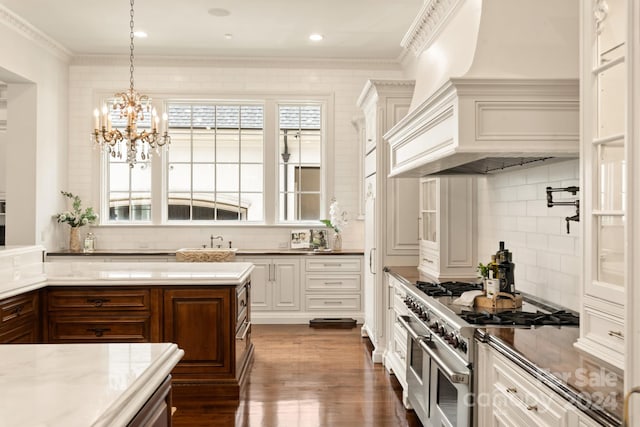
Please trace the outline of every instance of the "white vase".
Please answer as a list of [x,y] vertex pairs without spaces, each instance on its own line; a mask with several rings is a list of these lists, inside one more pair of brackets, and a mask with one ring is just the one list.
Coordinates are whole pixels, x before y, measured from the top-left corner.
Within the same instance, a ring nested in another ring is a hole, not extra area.
[[332,242],[331,249],[335,251],[339,251],[342,250],[342,238],[340,233],[336,232],[334,232]]

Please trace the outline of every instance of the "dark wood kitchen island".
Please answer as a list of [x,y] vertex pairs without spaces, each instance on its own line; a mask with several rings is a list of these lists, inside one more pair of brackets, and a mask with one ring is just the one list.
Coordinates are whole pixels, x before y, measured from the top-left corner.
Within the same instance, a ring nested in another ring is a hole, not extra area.
[[194,405],[206,405],[223,402],[238,402],[241,386],[246,380],[253,358],[253,346],[251,342],[250,292],[250,275],[254,265],[247,263],[83,263],[45,263],[46,285],[41,291],[43,311],[42,334],[44,343],[174,342],[185,352],[184,357],[172,371],[173,403],[178,408]]

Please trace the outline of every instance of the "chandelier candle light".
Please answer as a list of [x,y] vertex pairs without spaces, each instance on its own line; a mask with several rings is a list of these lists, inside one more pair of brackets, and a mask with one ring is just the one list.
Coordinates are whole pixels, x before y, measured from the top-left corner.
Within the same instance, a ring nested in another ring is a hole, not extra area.
[[[113,157],[122,158],[123,144],[126,148],[127,161],[132,169],[138,159],[138,152],[141,160],[147,160],[150,155],[150,149],[155,149],[157,153],[160,147],[170,144],[171,138],[168,134],[168,118],[166,112],[162,116],[162,124],[155,108],[151,108],[151,99],[146,95],[139,94],[134,88],[134,0],[130,0],[130,86],[128,91],[114,94],[116,98],[113,104],[113,110],[119,112],[119,117],[126,120],[126,126],[124,133],[117,129],[112,128],[111,116],[107,105],[103,105],[101,115],[98,109],[94,109],[94,121],[95,128],[92,135],[95,142]],[[150,114],[151,124],[150,130],[143,130],[138,134],[137,122],[145,119],[145,113]]]

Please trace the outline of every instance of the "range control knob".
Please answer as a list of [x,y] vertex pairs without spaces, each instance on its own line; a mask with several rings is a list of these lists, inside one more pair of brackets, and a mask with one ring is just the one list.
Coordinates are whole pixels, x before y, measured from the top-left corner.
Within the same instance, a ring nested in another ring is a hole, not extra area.
[[455,348],[459,348],[460,344],[460,342],[458,338],[454,336],[453,336],[449,342],[451,346],[452,346]]
[[429,327],[433,330],[437,332],[439,329],[439,323],[436,321]]
[[437,331],[440,336],[444,336],[446,331],[444,327],[445,326],[440,326],[438,330],[439,331]]
[[462,341],[460,341],[458,347],[463,353],[467,353],[467,346],[466,342]]

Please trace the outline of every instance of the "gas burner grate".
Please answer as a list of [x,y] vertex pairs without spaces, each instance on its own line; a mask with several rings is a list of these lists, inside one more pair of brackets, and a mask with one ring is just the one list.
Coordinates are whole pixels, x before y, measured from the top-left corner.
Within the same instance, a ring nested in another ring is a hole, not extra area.
[[463,311],[460,315],[462,319],[471,324],[484,325],[502,325],[525,326],[540,326],[544,325],[563,326],[579,326],[579,317],[567,311],[561,310],[556,312],[546,313],[538,311],[534,312],[508,311],[493,313],[467,311]]
[[437,297],[438,296],[452,296],[457,297],[461,296],[464,292],[474,290],[482,290],[482,284],[459,282],[448,282],[436,283],[420,281],[416,281],[416,287],[429,296]]

